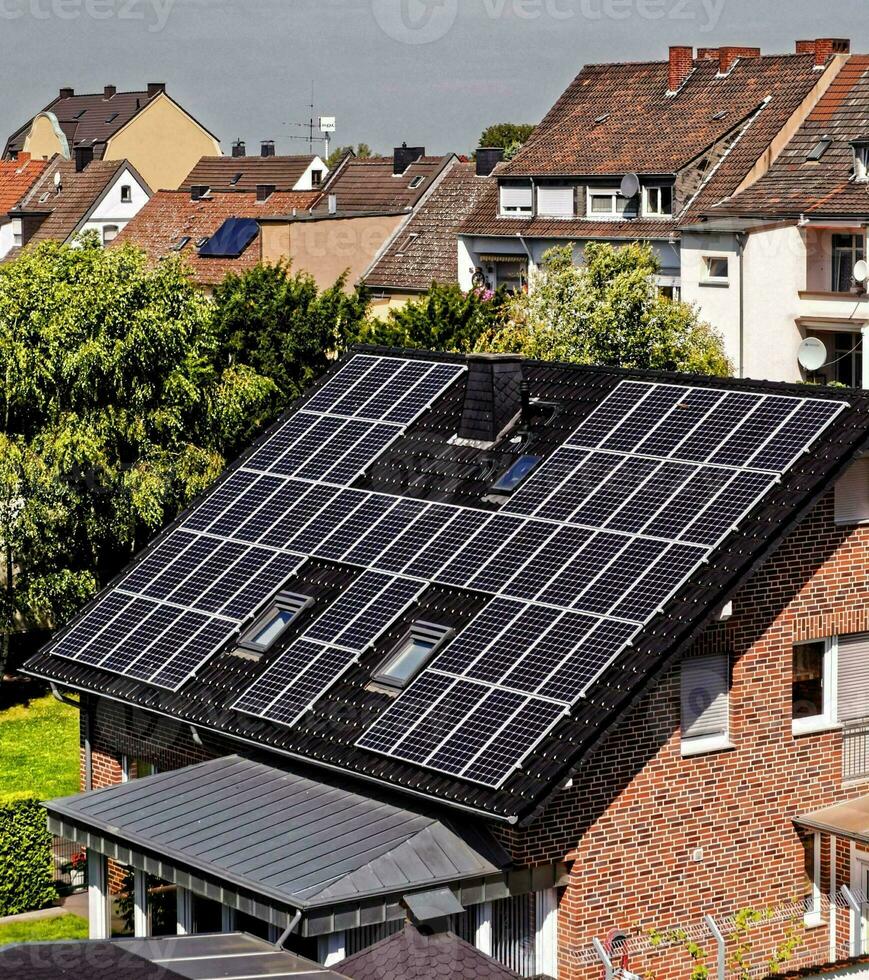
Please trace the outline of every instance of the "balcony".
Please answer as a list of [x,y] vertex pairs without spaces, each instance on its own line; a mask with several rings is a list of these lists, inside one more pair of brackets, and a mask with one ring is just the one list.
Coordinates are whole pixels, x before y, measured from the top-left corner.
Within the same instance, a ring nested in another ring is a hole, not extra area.
[[869,778],[869,718],[858,721],[846,723],[843,730],[843,779],[850,780]]

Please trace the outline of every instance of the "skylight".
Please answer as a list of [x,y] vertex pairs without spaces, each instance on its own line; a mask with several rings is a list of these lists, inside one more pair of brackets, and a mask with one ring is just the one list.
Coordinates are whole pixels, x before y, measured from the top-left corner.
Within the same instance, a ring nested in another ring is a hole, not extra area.
[[230,179],[230,184],[234,186],[239,182],[243,175],[243,172],[238,172]]
[[191,236],[182,236],[175,245],[172,246],[172,250],[180,252],[191,240]]
[[828,136],[824,136],[815,144],[811,151],[807,154],[806,159],[808,161],[820,161],[832,144],[832,139]]
[[87,110],[85,109],[80,109],[79,111],[74,114],[73,119],[77,120],[82,118],[85,114]]
[[254,219],[235,218],[228,218],[200,249],[200,256],[207,257],[217,257],[236,258],[240,256],[257,235],[260,228]]
[[239,640],[239,646],[256,653],[263,653],[272,648],[301,613],[313,603],[312,597],[290,593],[281,593],[274,600],[269,608]]
[[116,112],[109,115],[106,120],[106,123],[110,123],[112,122],[118,117],[119,113]]
[[594,119],[595,124],[600,124],[606,121],[611,117],[611,113],[607,112],[598,116]]
[[420,622],[414,624],[392,651],[376,672],[373,678],[376,682],[402,689],[429,663],[434,655],[453,634],[453,630],[440,626]]
[[419,175],[414,177],[409,186],[409,189],[415,189],[420,186],[425,179],[425,175]]
[[534,455],[522,455],[499,478],[492,486],[492,491],[510,493],[531,474],[541,461],[543,457]]
[[713,121],[717,121],[725,118],[727,114],[727,110],[722,110],[712,116]]

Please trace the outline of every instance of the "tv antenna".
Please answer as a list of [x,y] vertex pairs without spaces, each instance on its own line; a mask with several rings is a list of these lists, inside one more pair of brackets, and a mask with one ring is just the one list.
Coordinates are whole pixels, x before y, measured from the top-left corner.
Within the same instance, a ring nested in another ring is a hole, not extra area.
[[[318,142],[324,144],[324,157],[328,160],[331,136],[336,131],[336,121],[334,116],[319,116],[315,114],[314,81],[311,85],[311,100],[308,105],[309,111],[309,118],[307,122],[290,122],[290,126],[307,129],[307,136],[297,135],[291,135],[286,138],[293,140],[304,140],[308,142],[310,155],[314,154],[314,144]],[[321,135],[315,135],[318,130]]]

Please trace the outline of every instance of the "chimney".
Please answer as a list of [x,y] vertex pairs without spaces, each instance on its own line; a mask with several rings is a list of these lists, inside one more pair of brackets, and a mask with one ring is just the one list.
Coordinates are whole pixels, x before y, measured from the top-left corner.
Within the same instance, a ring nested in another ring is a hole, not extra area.
[[687,78],[693,68],[693,47],[687,46],[671,46],[669,50],[669,92],[674,93],[678,91]]
[[490,176],[494,169],[504,159],[504,149],[499,147],[491,148],[478,148],[476,154],[476,172],[477,176],[484,177]]
[[271,157],[275,156],[275,148],[274,141],[270,140],[263,140],[261,143],[261,157]]
[[207,196],[210,189],[208,185],[191,185],[191,190],[190,192],[191,200],[196,201],[201,200]]
[[338,202],[337,195],[333,193],[328,195],[328,212],[331,216],[337,214],[338,206]]
[[276,191],[276,185],[268,184],[258,184],[256,187],[256,199],[257,203],[262,203],[268,200]]
[[75,93],[73,88],[69,87],[64,87],[59,90],[59,99],[66,99],[74,97]]
[[719,72],[726,75],[732,68],[735,62],[739,59],[748,59],[759,58],[761,55],[761,49],[757,47],[731,46],[724,46],[719,49]]
[[241,140],[237,140],[232,145],[232,157],[246,157],[246,146],[245,142]]
[[425,147],[409,147],[405,141],[401,147],[394,148],[394,166],[393,171],[394,175],[399,175],[404,173],[412,164],[425,155]]
[[104,100],[109,100],[113,98],[116,94],[117,90],[116,86],[112,85],[106,85],[104,88]]
[[840,38],[822,38],[811,40],[797,40],[796,45],[796,54],[814,54],[815,68],[823,68],[833,55],[842,54],[846,55],[850,53],[851,47],[850,39]]
[[81,174],[92,161],[94,157],[93,145],[79,145],[74,148],[75,171]]
[[462,439],[492,444],[511,420],[521,412],[523,374],[521,357],[513,355],[479,354],[469,356],[464,402],[458,436]]
[[166,90],[166,83],[162,82],[149,82],[147,85],[147,94],[149,98],[152,98]]
[[709,60],[718,61],[720,57],[720,48],[699,48],[697,54],[698,60]]

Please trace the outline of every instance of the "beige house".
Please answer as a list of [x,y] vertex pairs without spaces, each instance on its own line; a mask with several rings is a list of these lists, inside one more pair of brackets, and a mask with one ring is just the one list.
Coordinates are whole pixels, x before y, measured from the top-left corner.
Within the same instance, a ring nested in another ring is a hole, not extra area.
[[220,155],[221,151],[218,139],[168,95],[164,83],[149,83],[144,91],[118,92],[115,86],[106,86],[102,93],[77,95],[72,88],[62,88],[56,99],[8,138],[3,159],[15,159],[19,153],[30,153],[33,159],[51,159],[55,154],[69,160],[76,156],[84,166],[90,158],[114,161],[127,159],[152,189],[176,189],[202,157]]

